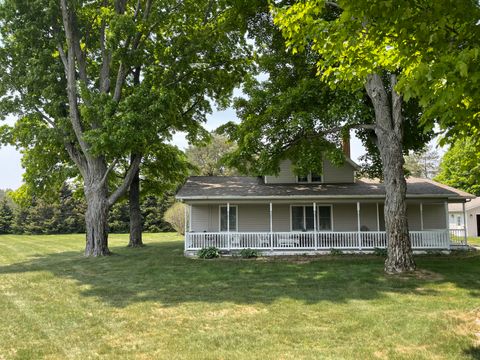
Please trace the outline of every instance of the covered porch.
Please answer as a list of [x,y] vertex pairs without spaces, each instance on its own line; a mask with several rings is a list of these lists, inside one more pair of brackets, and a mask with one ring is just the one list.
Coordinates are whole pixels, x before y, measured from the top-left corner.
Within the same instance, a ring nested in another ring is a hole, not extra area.
[[[248,248],[271,253],[299,251],[297,252],[327,251],[334,249],[353,251],[370,251],[376,248],[386,248],[387,244],[383,211],[383,202],[375,201],[361,201],[342,200],[334,202],[311,202],[307,201],[273,202],[225,202],[191,203],[185,213],[185,253],[194,253],[203,248],[213,246],[224,251],[233,251]],[[448,203],[435,200],[408,201],[407,210],[412,246],[414,250],[426,250],[431,249],[448,250],[454,245],[466,245],[466,235],[463,229],[449,230],[448,225]]]

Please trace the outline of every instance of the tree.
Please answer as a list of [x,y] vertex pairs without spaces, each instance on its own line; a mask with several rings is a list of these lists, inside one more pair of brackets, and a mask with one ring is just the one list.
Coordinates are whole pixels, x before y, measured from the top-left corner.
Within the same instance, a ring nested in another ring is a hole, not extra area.
[[164,219],[181,235],[185,235],[185,217],[186,205],[180,202],[176,202],[165,212]]
[[410,154],[405,157],[405,168],[410,175],[416,177],[431,179],[437,175],[439,166],[440,157],[437,150],[427,147],[420,152],[415,152],[411,151]]
[[188,161],[196,168],[195,173],[202,176],[227,176],[236,175],[235,170],[230,168],[225,164],[224,157],[230,152],[234,151],[235,145],[231,142],[229,142],[228,138],[220,134],[212,133],[211,138],[206,144],[190,145],[185,151]]
[[441,161],[439,173],[435,178],[435,180],[445,184],[468,192],[480,197],[480,142],[474,138],[465,138],[454,143],[452,147],[446,152]]
[[11,233],[12,229],[13,217],[13,212],[10,206],[9,205],[6,197],[2,197],[4,198],[0,200],[0,234],[7,234]]
[[405,65],[401,52],[396,48],[395,33],[391,28],[379,28],[371,10],[371,2],[361,1],[353,3],[341,1],[337,2],[312,1],[298,3],[285,9],[274,9],[275,21],[280,27],[292,52],[302,51],[311,44],[312,50],[320,55],[317,62],[318,75],[334,89],[341,87],[356,90],[364,88],[374,108],[375,120],[372,124],[358,122],[357,127],[374,130],[375,141],[382,164],[382,173],[386,191],[385,206],[385,219],[388,244],[388,255],[384,269],[388,273],[399,273],[415,269],[409,236],[406,209],[406,180],[403,172],[404,134],[405,123],[403,98],[397,89],[397,84],[404,71]]
[[[149,0],[132,2],[119,0],[113,2],[61,0],[57,3],[44,0],[33,3],[9,0],[0,5],[1,22],[0,75],[1,113],[18,115],[20,119],[12,130],[4,127],[2,138],[23,148],[26,179],[39,188],[48,189],[53,183],[57,185],[72,176],[81,176],[87,207],[85,218],[87,236],[85,256],[109,255],[107,223],[109,208],[123,196],[138,173],[142,159],[149,155],[152,145],[167,141],[174,130],[187,132],[191,141],[203,135],[200,124],[211,109],[207,96],[225,106],[229,94],[244,72],[239,64],[242,53],[243,35],[230,26],[229,18],[232,14],[227,3],[206,0],[153,2]],[[120,182],[113,180],[111,174],[122,161],[128,164]]]

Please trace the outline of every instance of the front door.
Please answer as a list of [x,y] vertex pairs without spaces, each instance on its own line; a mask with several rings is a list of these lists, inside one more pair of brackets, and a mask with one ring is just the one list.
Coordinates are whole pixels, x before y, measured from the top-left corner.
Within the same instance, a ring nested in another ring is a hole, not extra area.
[[480,238],[480,214],[478,214],[476,215],[477,225],[477,236],[479,236]]

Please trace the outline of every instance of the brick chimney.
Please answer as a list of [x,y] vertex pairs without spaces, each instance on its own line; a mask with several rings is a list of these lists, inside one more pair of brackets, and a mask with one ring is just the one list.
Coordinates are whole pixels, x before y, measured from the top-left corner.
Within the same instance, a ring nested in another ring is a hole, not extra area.
[[349,132],[342,136],[342,146],[343,154],[344,152],[346,158],[350,159],[350,136]]

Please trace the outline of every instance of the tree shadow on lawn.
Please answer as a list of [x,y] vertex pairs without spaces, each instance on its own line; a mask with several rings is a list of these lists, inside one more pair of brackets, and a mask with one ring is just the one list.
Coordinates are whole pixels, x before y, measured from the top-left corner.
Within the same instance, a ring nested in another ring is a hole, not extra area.
[[355,299],[366,300],[383,298],[387,292],[435,296],[439,290],[428,288],[428,284],[449,282],[469,290],[472,296],[477,296],[480,292],[479,272],[480,268],[479,256],[463,257],[426,257],[417,259],[422,271],[415,274],[400,276],[386,276],[383,272],[383,258],[371,256],[346,256],[317,258],[271,259],[246,260],[236,259],[199,260],[183,257],[182,242],[148,244],[145,248],[131,249],[121,247],[113,248],[115,255],[101,259],[84,258],[79,252],[64,252],[38,255],[26,261],[0,267],[0,275],[41,272],[49,272],[60,278],[72,279],[85,288],[80,289],[80,295],[97,298],[110,306],[123,307],[136,302],[154,301],[168,307],[188,302],[204,302],[213,303],[230,302],[238,304],[270,303],[283,298],[301,300],[308,305],[323,301],[344,302]]

